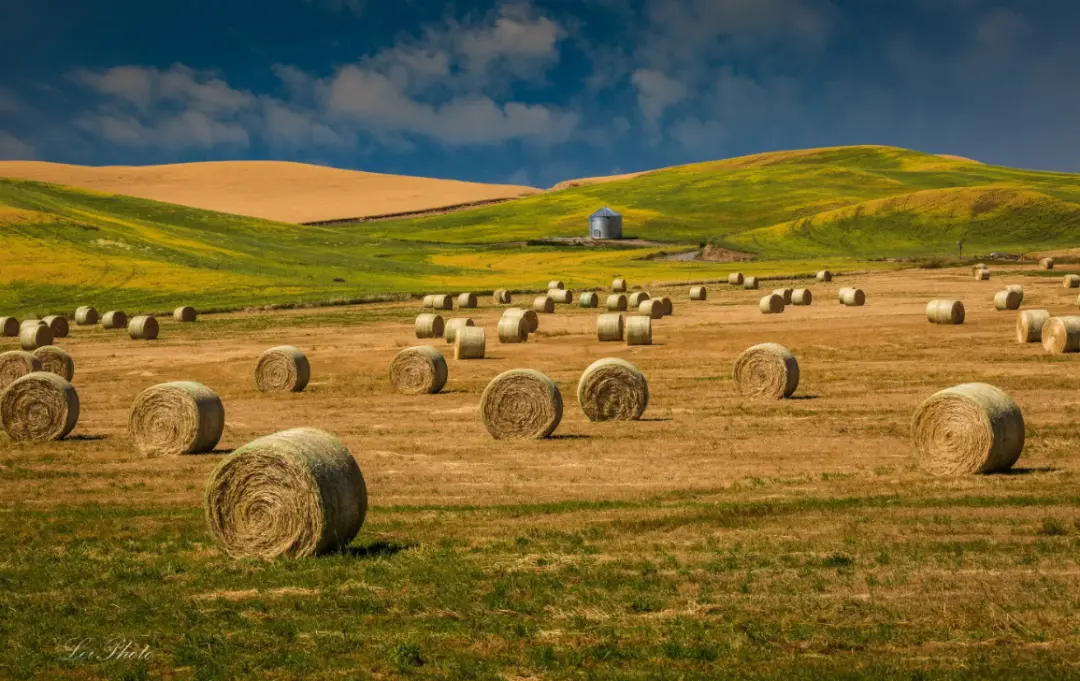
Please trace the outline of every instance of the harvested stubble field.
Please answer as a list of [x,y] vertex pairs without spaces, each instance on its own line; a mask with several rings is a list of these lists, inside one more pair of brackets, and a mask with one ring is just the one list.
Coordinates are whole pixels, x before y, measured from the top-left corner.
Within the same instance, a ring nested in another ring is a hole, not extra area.
[[[596,343],[595,311],[562,305],[524,345],[491,345],[484,361],[458,362],[441,342],[451,373],[444,393],[411,398],[390,392],[385,369],[396,351],[410,345],[419,303],[204,317],[191,326],[164,320],[160,342],[135,343],[100,329],[74,328],[63,346],[74,356],[83,415],[71,441],[45,445],[0,444],[0,677],[41,679],[544,678],[563,679],[1076,678],[1080,661],[1080,477],[1075,452],[1080,381],[1073,356],[1047,356],[1039,345],[1015,343],[1016,312],[994,312],[992,294],[1009,282],[1025,285],[1025,308],[1075,311],[1075,294],[1026,267],[978,283],[966,269],[870,274],[814,285],[815,305],[765,317],[756,308],[760,292],[710,285],[708,302],[689,303],[687,288],[651,291],[675,298],[675,316],[655,321],[653,347]],[[224,452],[268,433],[295,426],[322,427],[343,439],[360,463],[371,497],[367,523],[346,555],[271,562],[230,560],[212,543],[201,508],[205,480]],[[988,381],[1006,390],[1023,409],[1029,439],[1017,469],[1007,475],[936,479],[916,469],[908,437],[909,420],[917,404],[939,389],[970,381]],[[124,430],[133,397],[152,384],[181,379],[202,381],[219,393],[226,407],[226,433],[215,455],[145,459],[134,453]],[[563,422],[550,441],[496,442],[485,434],[478,415],[479,394],[494,375],[516,366],[539,369],[556,380],[566,404]],[[643,422],[589,423],[575,402],[579,372],[602,356],[624,357],[649,379],[650,403]],[[784,344],[797,356],[803,378],[791,401],[745,403],[732,389],[731,364],[746,347],[768,341]],[[300,347],[312,362],[312,382],[303,395],[258,394],[251,373],[262,350],[282,343]],[[938,296],[964,300],[968,318],[962,327],[927,323],[925,302]],[[107,660],[109,640],[130,640],[146,659]],[[868,292],[865,308],[837,305],[836,290],[855,285]],[[486,300],[467,314],[491,332],[501,312]]]

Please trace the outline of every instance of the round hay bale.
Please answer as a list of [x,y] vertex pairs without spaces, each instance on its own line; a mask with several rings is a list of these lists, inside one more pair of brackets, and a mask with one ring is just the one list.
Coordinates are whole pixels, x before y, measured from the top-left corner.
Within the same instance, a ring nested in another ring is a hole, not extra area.
[[224,408],[218,396],[209,388],[199,383],[186,381],[160,384],[147,389],[138,395],[131,408],[128,423],[129,434],[137,450],[147,457],[174,454],[193,454],[211,452],[221,439],[225,422]]
[[511,304],[511,292],[505,289],[497,289],[493,295],[493,303],[497,305]]
[[627,289],[627,281],[623,278],[617,278],[613,280],[611,288],[612,292],[617,293],[625,293]]
[[647,407],[649,396],[647,381],[642,373],[632,364],[624,360],[616,358],[604,358],[595,362],[584,371],[579,381],[577,391],[578,402],[586,416],[592,421],[631,421],[640,419]]
[[634,315],[627,318],[625,326],[626,344],[629,346],[648,345],[652,345],[652,320],[651,316],[639,315]]
[[415,336],[419,339],[429,339],[442,337],[444,333],[444,321],[440,315],[432,313],[421,313],[416,319],[414,325]]
[[50,441],[64,439],[75,427],[78,420],[80,407],[77,393],[67,380],[52,373],[44,372],[34,372],[19,378],[6,387],[0,395],[0,420],[9,437],[16,441]]
[[458,305],[459,309],[470,309],[477,308],[478,304],[477,296],[473,293],[469,292],[459,294],[458,299]]
[[650,299],[650,294],[646,292],[641,291],[635,292],[629,295],[628,300],[628,309],[637,310],[643,302]]
[[985,281],[990,279],[990,269],[977,269],[974,275],[975,279],[981,281]]
[[205,499],[207,523],[216,541],[227,554],[235,558],[307,557],[341,550],[351,542],[364,523],[368,504],[365,480],[354,458],[342,442],[326,432],[310,428],[300,428],[280,432],[257,439],[238,449],[219,464],[208,480]]
[[471,318],[453,318],[446,323],[443,336],[446,342],[451,345],[455,344],[456,335],[459,328],[467,326],[471,327],[475,325]]
[[841,302],[847,306],[864,306],[866,299],[865,293],[860,289],[854,288],[842,289]]
[[90,306],[84,306],[77,308],[75,314],[75,319],[77,325],[84,326],[94,326],[98,321],[99,317],[96,309]]
[[417,346],[401,350],[393,359],[389,366],[389,377],[391,385],[396,392],[410,395],[439,393],[444,386],[448,377],[447,365],[442,354],[432,346]]
[[527,341],[529,333],[529,325],[525,317],[521,315],[504,315],[500,320],[497,327],[497,333],[500,343],[507,344],[514,344],[523,343]]
[[812,293],[810,289],[794,289],[792,292],[792,305],[799,306],[808,306],[812,305]]
[[26,351],[32,351],[45,346],[53,344],[53,335],[49,326],[44,323],[38,324],[31,322],[24,322],[20,329],[19,339],[21,348]]
[[48,326],[43,320],[35,319],[28,319],[20,322],[20,333],[23,328],[31,327],[44,326]]
[[1019,313],[1016,326],[1017,341],[1020,343],[1033,343],[1042,341],[1042,330],[1045,323],[1049,320],[1051,316],[1049,312],[1045,310],[1026,310]]
[[173,319],[178,322],[185,323],[194,323],[197,319],[197,312],[195,308],[190,306],[182,306],[176,308],[173,313]]
[[41,370],[62,377],[68,382],[72,381],[75,371],[75,366],[73,360],[67,352],[58,347],[49,345],[33,350],[33,356],[40,362]]
[[949,325],[959,325],[964,323],[966,314],[964,306],[961,301],[936,299],[929,302],[926,308],[926,314],[927,318],[931,323]]
[[57,315],[45,316],[41,321],[48,326],[53,335],[54,339],[67,337],[69,333],[69,324],[65,317]]
[[526,333],[533,333],[537,331],[539,326],[539,317],[535,311],[531,309],[513,308],[509,308],[504,312],[503,316],[518,316],[524,318],[526,325]]
[[833,273],[828,270],[823,270],[816,273],[816,278],[818,282],[827,283],[832,281],[833,277]]
[[783,296],[775,293],[762,297],[759,302],[759,308],[762,314],[778,314],[784,311],[785,305]]
[[156,318],[150,315],[142,315],[132,318],[128,323],[128,333],[131,339],[152,341],[158,338],[159,330],[159,326]]
[[597,337],[600,342],[622,342],[624,335],[624,328],[623,315],[619,314],[600,314],[597,319]]
[[429,294],[424,296],[422,302],[422,307],[425,309],[433,309],[434,303],[434,295]]
[[126,329],[128,322],[126,314],[122,311],[108,311],[102,318],[102,325],[104,329]]
[[1040,260],[1040,268],[1044,270],[1051,270],[1054,268],[1055,260],[1051,257],[1047,257]]
[[659,299],[662,303],[664,316],[673,316],[673,302],[670,297],[664,296]]
[[542,373],[529,369],[515,369],[500,374],[487,385],[481,397],[481,416],[483,424],[488,433],[497,440],[516,439],[539,439],[548,437],[557,427],[562,418],[563,406],[561,394],[553,381]]
[[783,399],[791,396],[797,388],[800,376],[798,362],[788,349],[775,343],[766,343],[751,347],[742,353],[735,363],[733,371],[735,388],[738,392],[747,397],[763,399]]
[[911,437],[922,467],[930,473],[938,475],[953,475],[1000,472],[1011,468],[1021,455],[1025,438],[1025,425],[1020,409],[1004,391],[988,384],[972,383],[957,386],[938,392],[923,402],[915,411],[911,426]]
[[483,328],[470,326],[458,328],[454,344],[454,356],[456,360],[484,359],[486,350],[486,335]]
[[628,299],[626,295],[620,293],[618,294],[609,295],[606,302],[607,311],[617,312],[615,311],[626,311],[628,306]]
[[996,293],[994,299],[995,309],[999,311],[1009,311],[1019,309],[1021,302],[1021,296],[1015,291],[1007,289]]
[[659,299],[650,299],[640,303],[638,311],[641,315],[647,315],[653,319],[661,319],[664,315],[664,307],[663,302]]
[[310,379],[310,364],[303,352],[292,346],[279,346],[268,349],[262,354],[255,367],[255,380],[258,390],[265,392],[287,393],[292,392],[302,392],[306,387]]
[[1006,287],[1006,290],[1012,291],[1016,292],[1019,296],[1020,302],[1022,305],[1024,298],[1024,291],[1022,286],[1014,284]]
[[773,291],[773,295],[778,295],[782,297],[785,305],[792,305],[793,288],[780,288]]
[[1041,330],[1043,344],[1046,351],[1051,354],[1074,353],[1080,351],[1080,316],[1067,316],[1063,317],[1051,317],[1044,324]]
[[757,277],[746,277],[743,284],[743,288],[746,290],[759,290],[759,285]]
[[1080,275],[1072,274],[1068,274],[1063,277],[1063,288],[1080,288]]
[[546,295],[535,298],[533,304],[533,311],[537,313],[541,313],[550,314],[555,312],[555,304],[553,299],[549,296]]
[[19,330],[20,324],[18,318],[8,316],[6,317],[0,317],[0,337],[17,337],[19,334]]
[[563,282],[558,280],[553,280],[548,283],[547,290],[561,290],[565,288]]
[[599,295],[594,292],[585,292],[580,295],[579,300],[579,306],[583,308],[593,309],[599,307]]
[[690,289],[690,301],[705,301],[707,298],[707,289],[703,286],[695,286]]
[[38,357],[26,351],[10,351],[0,354],[0,391],[5,388],[16,380],[31,373],[43,371],[43,367]]
[[432,300],[432,306],[434,310],[443,310],[441,311],[453,310],[453,297],[446,294],[434,294]]
[[548,297],[552,299],[555,303],[564,304],[571,304],[573,301],[573,295],[571,291],[563,289],[550,289],[547,293]]
[[729,285],[736,286],[742,286],[744,283],[744,275],[739,272],[735,272],[728,275],[728,281]]

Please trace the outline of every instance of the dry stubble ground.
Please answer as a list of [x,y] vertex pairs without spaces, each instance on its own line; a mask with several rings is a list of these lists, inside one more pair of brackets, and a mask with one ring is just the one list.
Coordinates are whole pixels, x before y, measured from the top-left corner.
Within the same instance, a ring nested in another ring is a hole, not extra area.
[[[488,360],[458,362],[440,339],[451,377],[441,395],[408,398],[390,393],[385,368],[396,351],[411,344],[416,304],[205,317],[192,326],[164,322],[161,342],[136,343],[120,333],[75,328],[63,345],[74,356],[83,415],[71,441],[46,445],[0,444],[0,678],[69,678],[814,678],[844,674],[854,678],[1069,678],[1080,675],[1080,485],[1076,449],[1080,378],[1076,356],[1054,357],[1014,341],[1015,314],[993,311],[993,293],[1011,282],[1025,285],[1025,306],[1074,312],[1076,291],[1061,289],[1059,276],[1019,268],[978,283],[965,271],[915,271],[847,277],[812,286],[815,305],[768,318],[757,311],[757,293],[712,285],[706,303],[689,303],[686,289],[671,290],[676,316],[654,322],[654,346],[635,348],[595,342],[595,311],[560,305],[525,346],[502,346],[494,339],[498,308],[463,311],[488,331]],[[360,463],[370,490],[369,520],[348,554],[308,560],[232,562],[211,544],[201,513],[202,486],[223,453],[266,433],[295,426],[321,427],[344,439]],[[907,432],[912,409],[936,390],[970,380],[994,383],[1013,395],[1027,419],[1028,444],[1014,474],[956,479],[930,478],[915,467]],[[146,386],[177,379],[199,380],[219,392],[228,422],[219,454],[146,460],[133,452],[125,433],[127,407]],[[558,382],[567,408],[551,441],[496,443],[481,429],[478,395],[491,376],[513,367],[539,368]],[[649,378],[651,401],[643,422],[590,424],[575,403],[579,372],[601,356],[622,356]],[[748,404],[733,393],[730,367],[742,349],[766,340],[785,344],[798,357],[803,377],[794,400]],[[251,372],[261,350],[282,343],[301,347],[313,363],[313,383],[302,395],[270,396],[256,392]],[[969,318],[961,328],[929,325],[922,310],[934,296],[963,299]],[[851,284],[868,291],[866,308],[838,306],[835,291]],[[110,659],[111,639],[131,640],[143,659]]]

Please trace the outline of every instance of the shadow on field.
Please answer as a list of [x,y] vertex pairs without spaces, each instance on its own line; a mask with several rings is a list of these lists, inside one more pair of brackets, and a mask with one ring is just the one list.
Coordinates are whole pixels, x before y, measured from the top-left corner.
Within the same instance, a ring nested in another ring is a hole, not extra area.
[[814,400],[819,399],[820,395],[797,395],[786,398],[793,401],[806,400]]
[[580,440],[591,439],[591,436],[582,434],[565,434],[561,435],[552,435],[545,439],[554,440]]
[[1056,467],[1049,466],[1045,467],[1025,467],[1013,468],[1003,471],[997,472],[996,475],[1009,476],[1018,476],[1044,474],[1058,472],[1060,469]]
[[637,420],[640,422],[669,422],[674,421],[674,418],[668,417],[666,418],[643,418]]
[[65,438],[69,441],[101,441],[107,439],[107,436],[103,435],[84,435],[76,435]]
[[410,543],[400,543],[384,541],[378,541],[362,546],[351,546],[344,549],[343,554],[357,559],[387,557],[393,556],[401,552],[415,547],[418,544]]

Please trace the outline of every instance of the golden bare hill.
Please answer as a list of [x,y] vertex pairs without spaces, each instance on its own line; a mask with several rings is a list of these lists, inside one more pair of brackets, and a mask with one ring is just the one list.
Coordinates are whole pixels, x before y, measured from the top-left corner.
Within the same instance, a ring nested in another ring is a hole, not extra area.
[[0,162],[0,177],[33,180],[137,197],[192,207],[285,222],[298,223],[415,212],[516,197],[536,193],[536,189],[522,186],[486,184],[345,170],[297,163],[269,161],[207,162],[152,166],[115,166],[93,167],[26,161]]

